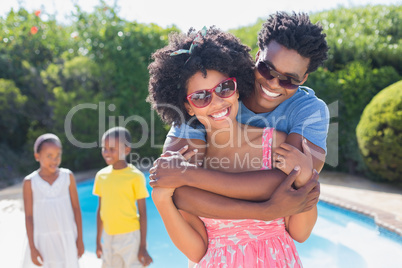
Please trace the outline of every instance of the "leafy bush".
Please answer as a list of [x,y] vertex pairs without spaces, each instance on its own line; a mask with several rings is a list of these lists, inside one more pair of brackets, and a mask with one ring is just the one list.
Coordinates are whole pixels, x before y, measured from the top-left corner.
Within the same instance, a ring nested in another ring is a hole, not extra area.
[[[27,12],[23,7],[17,11],[11,10],[5,18],[0,18],[0,128],[5,130],[0,133],[0,146],[5,146],[8,157],[0,158],[0,180],[8,174],[14,174],[18,171],[29,172],[36,164],[32,156],[32,145],[36,137],[45,132],[54,132],[62,139],[64,152],[62,165],[75,170],[104,166],[98,148],[82,149],[71,143],[64,126],[68,114],[74,107],[87,103],[97,105],[97,109],[80,110],[71,120],[73,134],[76,139],[83,142],[99,142],[99,135],[105,129],[118,125],[120,119],[132,133],[135,144],[145,137],[146,143],[133,151],[144,157],[150,157],[159,155],[168,127],[162,123],[145,101],[149,77],[147,69],[152,52],[166,44],[168,33],[179,30],[175,27],[162,28],[154,24],[143,24],[123,20],[116,15],[116,7],[108,7],[103,0],[93,13],[85,13],[77,6],[70,19],[72,25],[60,25],[53,15],[43,12],[39,15]],[[334,119],[340,123],[340,149],[339,170],[359,170],[362,162],[355,136],[355,128],[364,107],[378,91],[401,79],[402,39],[401,6],[368,6],[351,9],[340,8],[310,15],[313,22],[321,21],[330,46],[329,57],[325,67],[310,75],[306,85],[315,89],[318,96],[328,103],[339,100],[339,117]],[[257,49],[257,34],[265,19],[261,18],[253,25],[230,30],[251,48],[253,57]],[[22,165],[12,162],[19,157],[24,159]],[[144,133],[143,123],[149,127]],[[105,112],[100,116],[101,107]],[[136,118],[143,118],[140,123]]]
[[34,161],[33,152],[33,148],[31,147],[26,150],[16,150],[10,147],[5,143],[0,143],[0,152],[1,150],[0,159],[0,189],[16,183],[21,181],[21,177],[22,178],[26,175],[28,175],[27,170],[31,172],[39,165]]
[[384,180],[402,182],[402,81],[400,81],[384,89],[374,97],[364,110],[360,121],[356,129],[356,134],[360,150],[369,169],[375,174],[379,176]]
[[[339,166],[335,169],[354,173],[363,173],[366,168],[362,160],[358,147],[355,132],[356,127],[360,119],[360,116],[365,107],[376,94],[383,88],[401,79],[401,76],[397,73],[393,67],[386,66],[378,69],[372,69],[368,63],[358,62],[351,62],[345,66],[342,70],[331,72],[326,69],[322,68],[311,74],[305,85],[313,88],[318,96],[324,100],[329,105],[333,104],[338,107],[338,114],[331,114],[331,121],[339,124],[338,130],[339,144]],[[327,169],[332,168],[326,165]]]
[[27,97],[21,94],[20,90],[18,89],[13,81],[0,78],[0,129],[2,130],[0,133],[0,142],[8,143],[12,146],[16,147],[15,139],[10,138],[16,135],[19,131],[18,127],[19,125],[19,121],[24,114],[22,109],[27,101]]
[[402,67],[400,63],[402,60],[402,5],[392,5],[386,6],[378,5],[376,6],[370,6],[351,8],[339,8],[311,15],[312,21],[318,21],[322,24],[324,31],[327,35],[327,40],[330,47],[329,58],[325,65],[331,71],[342,69],[344,65],[351,61],[358,61],[369,62],[373,68],[378,68],[385,65],[394,67],[401,75]]
[[[31,155],[32,145],[37,136],[45,132],[51,132],[57,134],[63,142],[63,166],[76,170],[99,167],[104,165],[99,148],[99,140],[104,130],[122,123],[131,131],[135,143],[145,137],[146,143],[135,150],[142,156],[152,157],[160,154],[161,148],[150,143],[163,144],[167,130],[156,115],[154,115],[145,99],[147,95],[148,79],[147,67],[150,61],[150,54],[167,43],[167,34],[178,29],[174,27],[164,29],[154,24],[148,25],[122,20],[116,15],[115,8],[107,6],[103,1],[99,6],[91,13],[85,13],[77,6],[71,17],[71,25],[59,25],[52,15],[43,12],[39,15],[28,12],[22,8],[16,12],[11,10],[5,19],[0,18],[0,27],[2,34],[0,40],[0,79],[11,83],[0,82],[0,110],[4,114],[0,118],[0,127],[7,126],[7,131],[0,132],[0,141],[19,154],[26,151]],[[71,119],[71,134],[65,127],[66,118],[73,109],[85,103],[97,108],[80,109]],[[82,148],[73,142],[71,136],[81,142],[97,142],[94,148]],[[148,126],[148,132],[144,133],[139,130],[143,122]],[[35,163],[32,157],[29,167],[23,173],[28,172]],[[140,123],[129,118],[143,118]],[[16,163],[3,163],[8,167]],[[0,181],[5,173],[0,172]]]

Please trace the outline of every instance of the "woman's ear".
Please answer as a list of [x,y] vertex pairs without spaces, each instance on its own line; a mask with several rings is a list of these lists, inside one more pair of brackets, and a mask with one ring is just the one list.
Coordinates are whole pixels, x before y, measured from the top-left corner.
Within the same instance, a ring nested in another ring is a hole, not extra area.
[[192,108],[188,103],[184,103],[186,109],[188,114],[191,116],[194,116],[195,114]]
[[39,154],[38,153],[34,153],[34,157],[37,162],[39,162]]

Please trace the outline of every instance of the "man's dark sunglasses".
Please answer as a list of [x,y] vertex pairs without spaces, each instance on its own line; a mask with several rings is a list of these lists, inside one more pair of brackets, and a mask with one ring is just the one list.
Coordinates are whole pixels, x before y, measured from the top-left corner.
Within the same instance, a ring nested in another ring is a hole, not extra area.
[[257,69],[261,76],[263,76],[265,79],[270,80],[274,78],[278,78],[280,86],[286,89],[294,90],[298,88],[302,81],[300,81],[290,76],[286,75],[284,75],[278,72],[273,68],[264,62],[260,60],[258,60],[257,65]]

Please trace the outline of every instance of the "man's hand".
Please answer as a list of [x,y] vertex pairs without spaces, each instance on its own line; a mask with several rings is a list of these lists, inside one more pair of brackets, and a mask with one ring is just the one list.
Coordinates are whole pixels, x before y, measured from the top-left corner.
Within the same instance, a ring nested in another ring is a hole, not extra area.
[[318,181],[319,176],[316,170],[313,171],[313,174],[309,181],[303,186],[297,190],[292,187],[293,183],[300,174],[300,167],[296,167],[281,184],[280,184],[271,197],[271,199],[263,203],[267,203],[267,210],[268,208],[272,214],[272,210],[276,210],[276,214],[280,217],[284,217],[296,214],[310,210],[317,204],[319,198],[320,190],[320,185]]
[[185,146],[178,151],[174,152],[169,151],[164,153],[156,160],[154,162],[153,166],[150,170],[150,187],[158,187],[177,188],[186,185],[185,171],[189,168],[196,168],[196,165],[189,163],[188,160],[197,153],[197,150],[186,152],[189,146]]

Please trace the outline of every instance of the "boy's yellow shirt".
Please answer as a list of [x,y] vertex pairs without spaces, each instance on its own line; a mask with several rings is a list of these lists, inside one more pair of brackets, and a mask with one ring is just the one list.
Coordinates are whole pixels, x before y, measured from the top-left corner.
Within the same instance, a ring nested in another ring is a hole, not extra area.
[[133,165],[129,163],[126,168],[119,170],[115,170],[111,165],[101,169],[96,175],[93,190],[93,194],[101,197],[101,202],[100,215],[103,223],[104,229],[107,234],[112,235],[127,233],[134,231],[139,230],[140,226],[139,220],[139,216],[137,211],[136,200],[146,198],[149,196],[146,186],[146,182],[144,174]]

